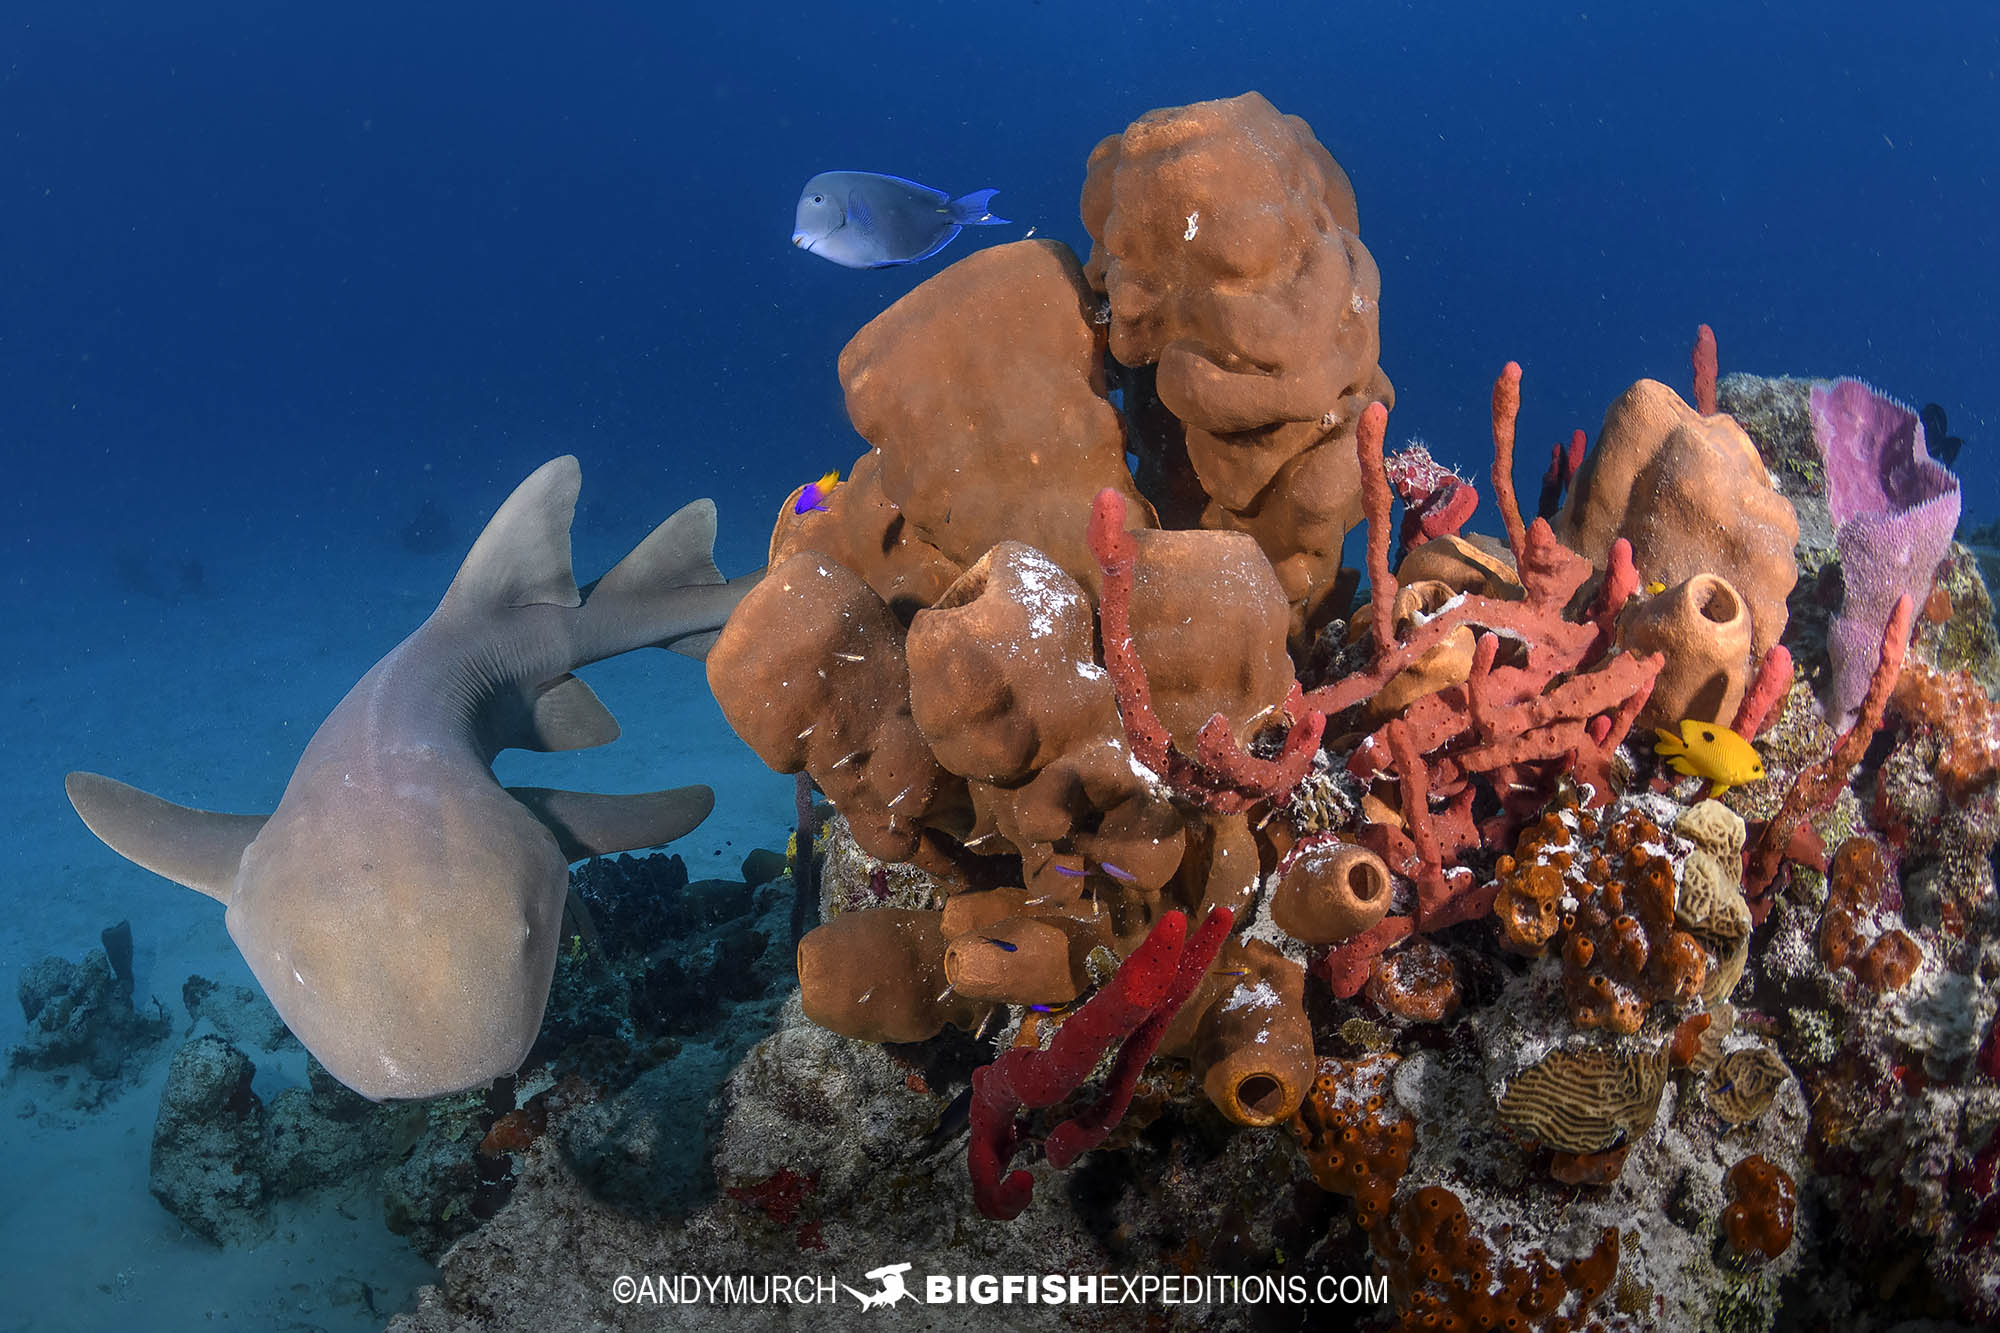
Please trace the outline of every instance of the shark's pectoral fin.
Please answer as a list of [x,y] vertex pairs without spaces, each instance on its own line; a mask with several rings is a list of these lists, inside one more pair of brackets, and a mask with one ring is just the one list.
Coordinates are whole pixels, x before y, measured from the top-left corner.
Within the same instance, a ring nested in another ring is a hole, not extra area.
[[666,642],[662,645],[671,651],[698,661],[705,660],[709,652],[719,639],[720,630],[690,635]]
[[634,795],[609,795],[530,787],[510,787],[506,789],[554,834],[564,857],[570,861],[657,846],[686,835],[713,810],[714,794],[707,786],[697,785]]
[[129,785],[91,772],[70,773],[64,782],[70,800],[87,827],[109,847],[135,864],[228,904],[244,851],[266,824],[269,816],[227,814],[193,809],[164,800]]
[[562,928],[565,934],[574,933],[580,937],[584,945],[598,960],[604,960],[608,957],[593,915],[587,903],[572,882],[567,892],[564,911]]
[[492,700],[484,723],[495,749],[512,748],[545,752],[561,752],[604,745],[618,738],[621,729],[612,714],[582,680],[569,673],[520,691],[504,690]]

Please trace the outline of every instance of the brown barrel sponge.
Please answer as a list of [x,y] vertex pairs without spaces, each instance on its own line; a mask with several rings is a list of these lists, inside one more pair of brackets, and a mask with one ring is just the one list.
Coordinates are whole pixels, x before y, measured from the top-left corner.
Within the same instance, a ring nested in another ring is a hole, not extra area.
[[1750,610],[1753,657],[1761,660],[1787,624],[1787,599],[1798,577],[1793,553],[1800,530],[1792,505],[1778,491],[1750,436],[1726,413],[1703,417],[1666,385],[1641,379],[1610,406],[1596,443],[1586,455],[1562,510],[1551,524],[1558,539],[1603,569],[1616,537],[1626,537],[1641,579],[1670,586],[1704,573],[1726,577]]
[[1057,758],[1105,736],[1121,735],[1112,685],[1095,661],[1093,608],[1083,588],[1049,557],[1022,542],[1002,541],[989,550],[929,608],[914,616],[906,641],[912,714],[943,767],[963,777],[1002,785],[1022,782]]

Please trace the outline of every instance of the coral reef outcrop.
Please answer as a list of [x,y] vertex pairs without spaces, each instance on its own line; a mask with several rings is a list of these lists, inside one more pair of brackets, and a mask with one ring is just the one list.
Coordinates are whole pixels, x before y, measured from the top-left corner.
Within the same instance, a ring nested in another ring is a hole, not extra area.
[[[1766,1328],[1803,1289],[1814,1312],[1866,1307],[1825,1218],[1865,1207],[1924,1238],[1906,1266],[1968,1318],[1995,1317],[2000,1056],[1986,980],[2000,973],[1990,699],[2000,648],[1950,612],[1989,604],[1973,560],[1943,555],[1870,620],[1851,718],[1828,651],[1861,566],[1812,432],[1809,383],[1721,376],[1714,331],[1696,335],[1690,402],[1646,379],[1612,403],[1596,440],[1555,445],[1534,518],[1513,491],[1521,367],[1496,375],[1489,418],[1496,536],[1470,532],[1476,492],[1422,447],[1387,448],[1391,387],[1378,362],[1379,285],[1347,178],[1303,123],[1253,95],[1153,112],[1097,145],[1084,171],[1085,263],[1050,241],[1001,246],[946,269],[866,326],[838,367],[863,454],[821,511],[779,513],[770,576],[739,605],[708,663],[726,717],[774,769],[804,775],[838,810],[819,846],[822,922],[799,942],[800,1013],[829,1032],[789,1031],[739,1073],[739,1109],[805,1082],[874,1089],[862,1154],[902,1172],[890,1190],[904,1215],[946,1216],[955,1258],[989,1264],[1022,1228],[1081,1264],[1100,1260],[1069,1228],[1080,1211],[1197,1260],[1274,1268],[1282,1229],[1287,1271],[1382,1273],[1396,1327]],[[883,1206],[855,1197],[853,1153],[827,1156],[820,1122],[720,1168],[726,1198],[764,1218],[771,1243],[846,1252],[843,1227]],[[1736,731],[1758,762],[1667,766],[1631,729],[1696,721]],[[1262,1172],[1229,1232],[1183,1228],[1168,1244],[1151,1209],[1203,1177],[1232,1200]],[[941,1099],[957,1084],[971,1124],[957,1186],[880,1127],[954,1143],[953,1114],[923,1126],[910,1090]],[[1361,570],[1341,569],[1341,538],[1365,523]],[[881,1060],[914,1066],[899,1092]]]

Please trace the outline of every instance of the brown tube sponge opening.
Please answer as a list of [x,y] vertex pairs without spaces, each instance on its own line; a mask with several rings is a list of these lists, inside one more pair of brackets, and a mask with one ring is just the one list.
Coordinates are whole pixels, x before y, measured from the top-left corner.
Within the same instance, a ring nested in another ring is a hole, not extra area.
[[1747,602],[1728,580],[1712,573],[1698,574],[1629,609],[1623,618],[1621,638],[1627,650],[1638,653],[1661,652],[1666,660],[1639,721],[1644,725],[1670,727],[1687,718],[1726,724],[1736,713],[1752,670],[1752,619]]
[[1290,936],[1308,944],[1333,944],[1374,927],[1387,915],[1391,900],[1391,879],[1386,865],[1375,853],[1358,845],[1325,838],[1303,840],[1285,860],[1269,907],[1273,921]]
[[1201,1018],[1195,1041],[1195,1065],[1206,1095],[1226,1117],[1243,1126],[1262,1127],[1290,1119],[1313,1084],[1315,1062],[1310,1025],[1303,1009],[1304,970],[1260,941],[1249,941],[1236,955],[1237,961],[1217,965],[1244,970],[1235,985],[1222,990]]
[[797,957],[803,1011],[812,1022],[846,1036],[874,1042],[914,1042],[934,1036],[948,1023],[970,1028],[991,1005],[947,992],[942,961],[946,946],[938,912],[883,907],[842,913],[808,932],[799,942]]
[[1065,1004],[1079,996],[1088,980],[1081,963],[1088,950],[1075,949],[1072,934],[1049,920],[1015,915],[985,929],[955,936],[945,948],[943,963],[945,977],[956,993],[968,999],[1017,1004]]

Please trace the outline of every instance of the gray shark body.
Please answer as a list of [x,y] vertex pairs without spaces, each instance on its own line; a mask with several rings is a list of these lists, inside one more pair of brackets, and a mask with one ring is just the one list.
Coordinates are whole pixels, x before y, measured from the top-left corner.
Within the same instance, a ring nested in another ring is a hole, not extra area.
[[623,797],[499,786],[490,765],[500,748],[571,750],[615,740],[618,725],[572,669],[650,644],[700,657],[752,578],[726,583],[713,564],[714,505],[698,500],[667,520],[583,597],[570,571],[569,530],[581,474],[568,456],[542,466],[511,495],[481,535],[436,611],[351,688],[307,744],[275,812],[266,818],[191,810],[96,774],[72,773],[66,786],[81,817],[106,844],[136,863],[224,902],[229,933],[287,1025],[338,1079],[370,1098],[431,1096],[477,1086],[520,1065],[539,1030],[554,967],[571,860],[665,843],[690,831],[712,809],[713,793],[700,785]]

